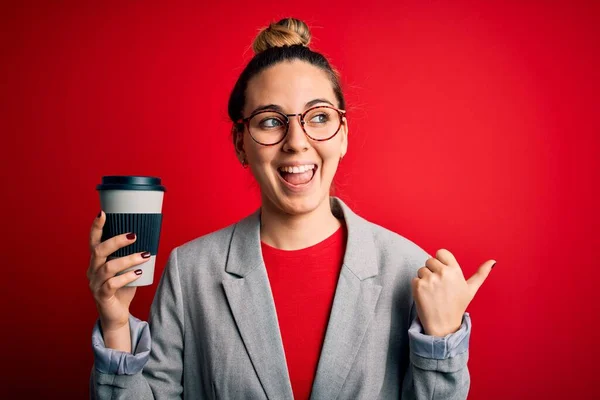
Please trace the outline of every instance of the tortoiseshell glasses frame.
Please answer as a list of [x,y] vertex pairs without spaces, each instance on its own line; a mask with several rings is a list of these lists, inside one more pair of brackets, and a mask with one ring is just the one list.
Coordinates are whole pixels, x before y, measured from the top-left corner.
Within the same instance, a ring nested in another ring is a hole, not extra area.
[[[248,117],[237,120],[235,124],[243,124],[248,131],[253,141],[261,145],[268,146],[278,145],[286,137],[289,130],[290,120],[291,117],[299,117],[301,126],[306,136],[312,140],[320,142],[329,140],[336,136],[342,126],[346,111],[332,106],[319,105],[308,109],[302,113],[287,114],[271,109],[265,109],[253,113]],[[268,113],[275,114],[281,117],[281,121],[285,123],[285,131],[283,134],[279,133],[282,137],[277,137],[277,140],[273,142],[264,142],[257,139],[250,128],[250,121],[257,116]],[[338,124],[335,130],[332,129],[333,133],[323,138],[318,138],[310,135],[307,131],[305,118],[308,114],[319,110],[320,109],[327,109],[335,111],[338,117]]]

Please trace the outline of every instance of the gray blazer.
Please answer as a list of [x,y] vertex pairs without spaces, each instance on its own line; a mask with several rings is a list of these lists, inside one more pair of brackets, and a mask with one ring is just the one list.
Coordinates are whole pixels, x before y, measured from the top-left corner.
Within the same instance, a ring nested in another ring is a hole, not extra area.
[[[293,397],[273,299],[260,248],[260,210],[237,223],[179,246],[171,252],[152,304],[148,324],[130,315],[133,354],[105,348],[99,323],[95,325],[92,338],[95,361],[90,380],[90,398],[102,399],[260,399],[285,400]],[[467,367],[469,338],[471,327],[469,313],[465,313],[460,330],[443,338],[424,335],[418,320],[411,292],[411,279],[430,256],[410,240],[360,217],[338,198],[332,197],[330,201],[334,216],[345,219],[348,231],[347,245],[310,399],[466,399],[471,379]]]

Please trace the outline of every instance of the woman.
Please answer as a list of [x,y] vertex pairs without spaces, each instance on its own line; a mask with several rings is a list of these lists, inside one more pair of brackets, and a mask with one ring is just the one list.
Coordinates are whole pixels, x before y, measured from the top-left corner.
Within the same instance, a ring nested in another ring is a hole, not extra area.
[[116,276],[117,272],[145,262],[141,253],[106,262],[107,255],[135,241],[135,234],[117,236],[100,243],[105,216],[102,211],[93,223],[90,238],[92,253],[88,275],[100,317],[92,335],[95,359],[90,385],[91,397],[105,399],[134,398],[138,399],[209,398],[232,399],[400,399],[466,399],[470,380],[467,366],[470,319],[465,309],[493,266],[493,259],[487,262],[466,282],[457,262],[448,250],[439,250],[434,258],[407,239],[361,218],[339,199],[329,195],[336,168],[348,149],[348,122],[338,76],[324,57],[308,48],[310,33],[304,22],[286,18],[262,31],[254,42],[255,55],[237,81],[229,100],[229,114],[233,123],[233,143],[240,163],[251,170],[261,189],[261,209],[237,223],[179,246],[171,252],[152,305],[148,324],[128,314],[135,288],[122,287],[138,278],[141,269]]

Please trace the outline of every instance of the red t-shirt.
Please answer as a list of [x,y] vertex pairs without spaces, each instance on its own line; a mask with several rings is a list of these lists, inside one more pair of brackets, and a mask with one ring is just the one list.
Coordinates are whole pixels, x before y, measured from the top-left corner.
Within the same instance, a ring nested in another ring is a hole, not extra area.
[[295,400],[309,398],[318,363],[321,349],[324,339],[346,244],[346,227],[343,225],[331,236],[319,243],[304,249],[290,251],[278,249],[261,242],[262,252],[273,295],[289,373]]

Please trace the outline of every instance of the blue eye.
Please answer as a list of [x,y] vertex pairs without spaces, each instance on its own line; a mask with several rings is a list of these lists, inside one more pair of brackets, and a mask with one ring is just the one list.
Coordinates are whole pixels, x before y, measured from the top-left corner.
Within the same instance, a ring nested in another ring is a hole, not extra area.
[[312,116],[309,122],[314,123],[318,123],[320,124],[328,122],[329,118],[329,116],[325,113],[319,113],[319,114]]
[[263,129],[269,129],[278,128],[284,125],[283,121],[282,121],[277,118],[269,117],[271,118],[266,118],[260,121],[259,126]]

